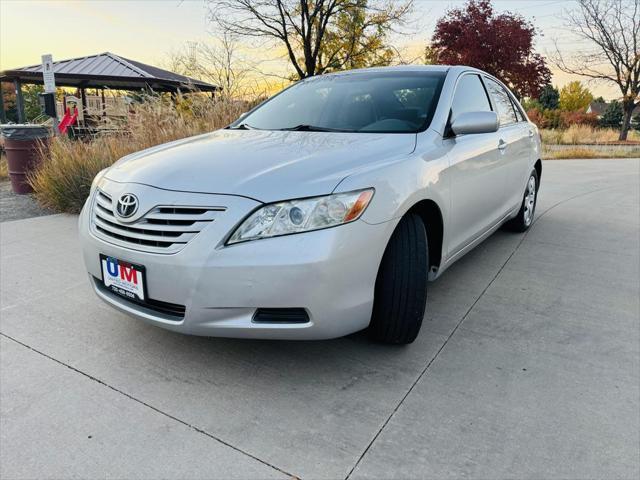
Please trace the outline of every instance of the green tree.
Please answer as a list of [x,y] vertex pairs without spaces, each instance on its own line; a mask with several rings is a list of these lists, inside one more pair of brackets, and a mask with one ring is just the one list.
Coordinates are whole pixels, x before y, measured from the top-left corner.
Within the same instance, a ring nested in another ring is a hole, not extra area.
[[585,87],[584,87],[580,81],[573,81],[561,88],[559,100],[559,108],[566,111],[573,111],[586,109],[593,100],[593,96],[589,90]]
[[533,98],[526,98],[528,99],[524,99],[521,103],[522,107],[527,111],[535,109],[541,111],[545,109],[545,108],[541,102],[537,99]]
[[618,100],[613,100],[607,107],[603,113],[602,117],[600,119],[600,125],[604,127],[619,128],[622,123],[624,115],[623,105]]
[[22,85],[22,91],[24,103],[25,118],[27,122],[30,122],[41,116],[43,112],[39,102],[39,94],[44,92],[44,87],[41,85]]
[[636,131],[640,131],[640,114],[636,114],[632,119],[632,125],[631,123],[632,128],[636,130]]
[[429,45],[427,45],[424,50],[424,64],[429,65],[434,65],[438,63],[438,51]]
[[385,20],[370,14],[367,10],[368,0],[355,0],[352,7],[341,12],[337,15],[335,23],[325,34],[325,41],[321,44],[318,58],[319,70],[327,72],[377,66],[386,66],[391,64],[396,52],[385,42],[392,25]]
[[3,98],[5,113],[8,122],[17,122],[17,115],[16,100],[15,89],[12,83],[6,82],[0,82],[1,87],[1,91]]
[[557,88],[550,84],[546,84],[543,88],[538,98],[538,100],[544,109],[557,109],[559,106],[559,100],[560,94]]

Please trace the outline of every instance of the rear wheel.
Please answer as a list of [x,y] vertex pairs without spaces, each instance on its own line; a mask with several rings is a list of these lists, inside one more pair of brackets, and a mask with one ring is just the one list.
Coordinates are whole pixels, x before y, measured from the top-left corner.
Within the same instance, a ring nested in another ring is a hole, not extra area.
[[428,240],[424,224],[418,215],[408,214],[399,222],[385,250],[376,281],[373,311],[369,331],[370,337],[377,341],[394,344],[407,344],[413,342],[417,336],[421,326],[426,306],[428,267]]
[[530,174],[525,191],[521,207],[516,217],[512,219],[505,224],[508,229],[518,232],[523,232],[527,230],[533,222],[536,204],[537,203],[538,177],[537,171],[534,169]]

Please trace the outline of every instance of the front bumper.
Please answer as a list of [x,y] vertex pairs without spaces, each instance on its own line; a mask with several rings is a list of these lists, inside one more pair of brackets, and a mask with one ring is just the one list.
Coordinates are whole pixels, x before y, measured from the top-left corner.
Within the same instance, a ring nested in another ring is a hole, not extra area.
[[[343,336],[368,327],[372,310],[375,281],[380,261],[394,226],[393,222],[371,225],[360,220],[334,228],[225,246],[223,240],[240,220],[259,204],[254,201],[240,197],[209,195],[213,204],[225,203],[227,210],[204,229],[181,250],[173,254],[149,253],[119,246],[97,237],[91,230],[92,212],[92,198],[88,201],[80,216],[79,227],[84,259],[95,292],[104,301],[123,312],[152,324],[183,333],[210,336],[279,339],[323,339]],[[124,300],[101,288],[100,253],[146,267],[147,294],[152,300],[185,306],[184,316],[176,317]],[[257,323],[253,319],[258,308],[304,308],[310,320],[305,323]]]

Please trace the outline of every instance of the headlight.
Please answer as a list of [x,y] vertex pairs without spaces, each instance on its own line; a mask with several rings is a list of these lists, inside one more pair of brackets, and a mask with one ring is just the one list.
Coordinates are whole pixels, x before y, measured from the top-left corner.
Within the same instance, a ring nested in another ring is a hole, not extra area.
[[357,220],[367,207],[374,193],[373,188],[325,196],[280,202],[266,205],[260,208],[243,221],[236,229],[227,242],[229,244],[258,239],[316,230],[343,224]]

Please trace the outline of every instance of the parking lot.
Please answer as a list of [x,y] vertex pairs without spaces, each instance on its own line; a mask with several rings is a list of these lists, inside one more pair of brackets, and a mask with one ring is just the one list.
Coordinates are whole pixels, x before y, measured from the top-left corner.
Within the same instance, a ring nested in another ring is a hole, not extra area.
[[129,318],[103,305],[89,289],[77,242],[76,216],[55,215],[1,223],[1,236],[1,398],[0,477],[5,478],[356,478],[639,478],[640,467],[640,160],[545,161],[535,225],[525,236],[499,231],[430,285],[426,319],[416,343],[404,348],[373,344],[362,334],[323,342],[278,342],[188,337],[155,328]]

